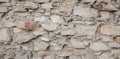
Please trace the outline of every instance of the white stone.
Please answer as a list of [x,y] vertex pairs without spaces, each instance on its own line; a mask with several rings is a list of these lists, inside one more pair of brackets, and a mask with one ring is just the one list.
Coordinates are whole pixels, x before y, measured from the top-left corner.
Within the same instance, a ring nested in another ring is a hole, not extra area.
[[46,4],[42,4],[42,8],[46,10],[51,10],[49,9],[53,8],[52,3],[44,3]]
[[34,21],[45,22],[50,20],[46,17],[44,16],[43,16],[39,17],[34,17]]
[[6,42],[11,40],[10,31],[8,28],[3,28],[1,29],[0,30],[0,42]]
[[76,28],[78,35],[88,35],[92,36],[96,34],[95,33],[97,29],[97,27],[96,26],[92,26],[88,25],[90,26],[82,25],[76,25]]
[[24,43],[29,41],[33,38],[35,37],[31,34],[29,33],[24,32],[26,33],[21,33],[15,34],[14,39],[13,38],[14,42],[20,43]]
[[36,36],[40,35],[44,35],[48,33],[42,28],[37,28],[31,32],[32,34]]
[[46,29],[44,30],[52,31],[57,30],[57,29],[59,25],[60,24],[50,23],[45,23],[40,25],[42,25],[42,28]]
[[49,43],[42,41],[35,41],[34,44],[34,50],[46,50],[49,45]]
[[50,39],[46,37],[41,37],[41,40],[46,41],[50,41]]
[[73,15],[76,15],[84,17],[95,17],[99,14],[97,14],[97,10],[87,7],[77,6],[75,6],[73,11]]
[[15,23],[13,21],[5,20],[1,20],[0,22],[0,26],[3,27],[11,27],[15,26]]
[[120,35],[120,26],[116,26],[111,24],[107,25],[103,25],[100,30],[100,31],[102,34],[111,35]]
[[33,2],[40,3],[47,3],[51,0],[32,0]]
[[52,22],[57,23],[63,23],[64,21],[64,19],[57,15],[51,15],[50,18]]
[[99,42],[94,42],[94,43],[90,45],[90,48],[95,51],[104,51],[108,50],[108,46],[103,43]]
[[0,12],[7,12],[8,11],[7,7],[0,6]]
[[83,42],[78,41],[80,40],[75,39],[71,39],[70,41],[70,45],[75,48],[85,48],[86,47]]
[[37,9],[39,7],[33,2],[29,2],[27,1],[24,6],[27,8],[33,9]]
[[0,2],[9,2],[9,0],[0,0]]
[[62,31],[61,30],[61,35],[75,35],[76,34],[76,30],[74,29],[67,29]]

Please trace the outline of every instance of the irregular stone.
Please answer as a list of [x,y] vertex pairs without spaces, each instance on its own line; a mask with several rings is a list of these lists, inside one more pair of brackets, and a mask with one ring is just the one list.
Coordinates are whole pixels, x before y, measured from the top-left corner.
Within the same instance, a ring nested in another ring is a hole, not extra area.
[[92,36],[96,34],[95,33],[97,29],[97,27],[96,26],[92,26],[88,25],[90,26],[82,25],[76,25],[76,28],[78,35],[88,35]]
[[34,22],[28,21],[17,21],[16,24],[17,27],[20,28],[30,30],[32,30],[38,27],[39,25]]
[[57,15],[51,15],[51,17],[50,18],[53,23],[63,23],[64,21],[64,19]]
[[111,42],[107,44],[109,45],[109,47],[117,49],[120,48],[120,44],[116,42]]
[[38,56],[33,56],[33,59],[42,59],[42,57]]
[[25,8],[21,7],[17,7],[13,10],[16,12],[19,12],[24,13],[22,12],[27,12],[27,10]]
[[74,5],[75,1],[74,0],[70,1],[72,0],[67,0],[62,4],[64,5],[60,6],[60,8],[53,10],[53,12],[63,16],[70,16],[72,12]]
[[31,33],[36,36],[48,34],[47,33],[43,28],[37,28],[35,29],[31,32]]
[[73,55],[68,58],[70,59],[82,59],[81,56],[80,56]]
[[29,58],[25,55],[16,55],[15,59],[27,59]]
[[110,17],[110,13],[106,11],[101,11],[100,13],[100,17],[103,19],[108,19]]
[[11,27],[15,26],[15,23],[13,21],[7,20],[0,20],[0,27],[3,27],[1,28],[6,27]]
[[76,15],[84,17],[97,17],[98,15],[97,10],[87,7],[79,6],[75,6],[73,11],[73,15]]
[[42,8],[46,10],[51,10],[49,9],[53,8],[52,3],[44,3],[46,4],[42,4]]
[[32,0],[33,2],[40,3],[47,3],[51,0]]
[[106,53],[104,53],[98,57],[100,58],[98,59],[115,59],[112,57],[110,57],[110,55]]
[[46,29],[44,30],[52,31],[57,30],[57,29],[59,25],[60,24],[50,23],[45,23],[40,25],[42,25],[42,28]]
[[34,17],[34,21],[44,22],[48,22],[49,20],[50,19],[44,16],[40,16],[42,17]]
[[7,7],[0,6],[0,12],[7,12],[8,11]]
[[46,37],[41,37],[40,36],[41,40],[46,41],[50,41],[50,39]]
[[95,51],[104,51],[108,50],[108,46],[103,43],[99,42],[94,42],[94,43],[90,45],[90,48]]
[[7,42],[11,40],[10,30],[7,28],[3,28],[1,29],[0,30],[0,42]]
[[75,29],[68,29],[61,31],[61,35],[75,35],[76,33]]
[[24,43],[29,41],[33,38],[35,37],[31,34],[29,33],[17,33],[19,34],[15,34],[14,39],[13,38],[14,42],[20,43]]
[[101,39],[103,42],[112,42],[113,41],[112,37],[108,36],[102,36]]
[[94,0],[82,0],[83,3],[88,3],[92,4],[96,1]]
[[70,41],[70,45],[75,48],[85,48],[86,47],[84,43],[79,41],[80,40],[75,39],[71,39]]
[[120,35],[120,26],[117,26],[110,24],[106,25],[103,25],[100,30],[100,31],[102,34],[111,35]]
[[55,59],[55,55],[47,55],[49,56],[45,56],[44,59]]
[[0,0],[0,2],[9,2],[9,0]]
[[[39,7],[33,2],[28,2],[28,1],[24,4],[25,8],[36,9]],[[42,0],[40,0],[40,1],[41,1]]]
[[38,40],[40,41],[35,41],[34,44],[34,50],[46,50],[48,48],[49,44],[49,43],[42,41]]
[[103,10],[110,11],[114,11],[118,10],[116,7],[111,4],[107,4],[104,8],[103,6]]
[[89,54],[87,54],[83,56],[82,55],[82,59],[99,59],[93,54],[87,53]]
[[115,41],[120,43],[120,37],[116,37]]

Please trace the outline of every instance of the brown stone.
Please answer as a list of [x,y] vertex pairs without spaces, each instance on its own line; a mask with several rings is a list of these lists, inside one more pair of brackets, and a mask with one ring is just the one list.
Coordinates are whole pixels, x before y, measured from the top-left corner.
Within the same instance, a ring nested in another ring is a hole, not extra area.
[[120,43],[120,37],[116,37],[115,41]]

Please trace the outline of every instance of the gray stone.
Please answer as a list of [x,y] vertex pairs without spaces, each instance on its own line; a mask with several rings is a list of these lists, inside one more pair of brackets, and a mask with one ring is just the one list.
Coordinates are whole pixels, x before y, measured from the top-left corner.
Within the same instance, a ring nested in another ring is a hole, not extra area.
[[94,42],[94,43],[90,45],[90,48],[95,51],[104,51],[108,50],[108,46],[103,43],[99,42]]
[[76,25],[76,28],[78,35],[88,35],[92,36],[96,34],[95,33],[97,29],[97,27],[96,26],[92,26],[88,25],[90,26],[82,25]]
[[80,40],[75,39],[71,39],[70,41],[70,45],[75,48],[85,48],[86,47],[84,43],[79,41]]
[[33,38],[35,37],[30,33],[28,33],[24,32],[26,33],[21,33],[15,34],[14,38],[14,42],[20,43],[24,43],[29,41]]
[[94,0],[82,0],[83,3],[88,3],[92,4],[96,1]]
[[82,59],[81,56],[72,55],[68,58],[71,59]]
[[79,6],[75,6],[73,11],[73,15],[76,15],[84,17],[95,17],[99,14],[97,14],[97,10],[87,7]]
[[7,42],[11,40],[10,30],[7,28],[3,28],[1,29],[0,30],[0,42]]
[[40,25],[42,25],[42,28],[46,29],[44,30],[52,31],[57,30],[57,29],[59,25],[60,24],[52,23],[45,23]]
[[47,3],[51,0],[32,0],[33,2],[40,3]]
[[102,34],[111,35],[120,35],[120,26],[117,26],[110,24],[106,25],[103,25],[100,30],[100,31]]
[[34,50],[46,50],[48,48],[49,44],[49,43],[39,40],[38,40],[34,42]]
[[25,8],[21,7],[17,7],[13,10],[16,12],[19,12],[24,13],[22,12],[27,12],[27,10]]
[[15,23],[13,21],[7,20],[0,20],[0,25],[2,28],[5,27],[11,27],[15,26]]
[[8,11],[7,7],[0,6],[0,12],[7,12]]
[[9,2],[9,0],[0,0],[0,2]]
[[29,58],[25,55],[16,55],[15,59],[27,59]]
[[55,23],[63,23],[64,21],[64,19],[58,15],[51,15],[51,17],[50,17],[52,22]]
[[76,30],[74,29],[67,29],[62,31],[61,30],[61,35],[75,35],[76,34]]
[[[27,8],[33,9],[37,9],[39,7],[33,2],[28,2],[28,1],[23,5]],[[40,1],[41,1],[42,0],[40,0]]]

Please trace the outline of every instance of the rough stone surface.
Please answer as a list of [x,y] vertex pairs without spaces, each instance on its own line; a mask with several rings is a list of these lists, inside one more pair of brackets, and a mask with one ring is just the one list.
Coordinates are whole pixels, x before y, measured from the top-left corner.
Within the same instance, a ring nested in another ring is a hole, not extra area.
[[93,49],[95,51],[103,51],[101,50],[105,51],[103,50],[108,50],[108,46],[103,43],[96,42],[92,44],[91,43],[90,48]]
[[1,6],[0,7],[0,12],[7,12],[8,11],[7,7]]

